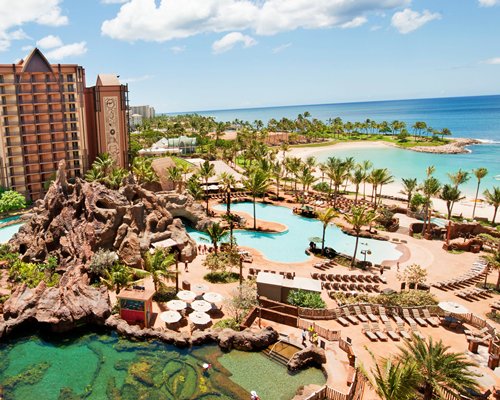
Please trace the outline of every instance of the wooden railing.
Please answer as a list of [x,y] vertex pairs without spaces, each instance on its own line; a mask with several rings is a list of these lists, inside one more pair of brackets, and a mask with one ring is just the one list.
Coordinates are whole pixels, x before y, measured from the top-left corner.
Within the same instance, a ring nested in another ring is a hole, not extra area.
[[367,380],[361,373],[357,372],[356,375],[355,380],[351,386],[347,394],[341,392],[326,385],[321,388],[307,397],[305,400],[322,400],[326,399],[331,400],[359,400],[363,399],[364,392]]
[[339,341],[341,338],[341,330],[332,330],[321,326],[313,322],[312,322],[298,318],[297,321],[297,327],[300,329],[308,329],[312,326],[315,332],[321,337],[327,340],[332,341]]

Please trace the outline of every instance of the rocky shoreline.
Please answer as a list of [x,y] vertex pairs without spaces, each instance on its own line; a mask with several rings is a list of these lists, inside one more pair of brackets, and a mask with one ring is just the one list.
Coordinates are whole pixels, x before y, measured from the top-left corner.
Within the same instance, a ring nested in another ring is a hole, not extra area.
[[457,138],[452,140],[452,142],[441,146],[417,146],[409,148],[404,148],[407,150],[411,150],[417,152],[429,153],[440,154],[460,154],[469,153],[470,151],[464,147],[476,144],[481,144],[482,142],[476,139],[464,138]]

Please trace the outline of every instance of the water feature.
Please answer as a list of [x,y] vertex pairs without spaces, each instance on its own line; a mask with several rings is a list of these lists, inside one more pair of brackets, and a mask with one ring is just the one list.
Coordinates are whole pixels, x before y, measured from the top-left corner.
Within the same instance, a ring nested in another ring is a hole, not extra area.
[[[3,387],[5,400],[52,399],[150,399],[248,399],[250,390],[257,390],[262,399],[291,399],[299,386],[311,383],[324,384],[325,378],[321,370],[311,369],[292,376],[285,368],[259,353],[246,353],[234,351],[223,355],[217,346],[212,345],[186,350],[159,343],[143,342],[133,342],[118,338],[115,334],[87,334],[56,339],[33,336],[0,344],[0,383]],[[208,373],[203,373],[201,365],[206,362],[211,363],[212,367]]]
[[[300,262],[307,261],[309,256],[305,254],[305,250],[308,246],[310,237],[322,235],[322,225],[318,220],[301,217],[294,214],[289,208],[278,206],[256,203],[257,219],[284,224],[288,228],[285,232],[277,233],[268,233],[240,230],[235,230],[234,235],[238,245],[254,248],[260,251],[267,259],[278,262]],[[368,256],[367,260],[377,264],[385,260],[397,260],[402,254],[393,243],[369,239],[359,239],[358,256],[361,250],[371,250],[372,254]],[[339,252],[350,255],[354,253],[355,238],[345,234],[336,226],[330,225],[327,229],[325,239],[325,245],[333,248]],[[240,211],[253,215],[253,205],[249,202],[231,204],[232,211]],[[208,238],[204,233],[188,229],[191,236],[196,240],[201,242],[201,238]],[[218,205],[213,208],[220,210],[225,210],[225,205]]]
[[0,225],[4,224],[5,223],[15,221],[20,219],[21,217],[21,215],[16,215],[2,219],[0,219]]
[[17,233],[23,224],[19,223],[21,224],[15,224],[0,228],[0,243],[5,243],[9,241],[15,233]]

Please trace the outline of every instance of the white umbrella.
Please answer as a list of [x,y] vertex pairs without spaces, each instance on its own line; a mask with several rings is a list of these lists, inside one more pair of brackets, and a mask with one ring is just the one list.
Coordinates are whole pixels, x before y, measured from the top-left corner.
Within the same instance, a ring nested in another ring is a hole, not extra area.
[[187,301],[191,301],[195,299],[197,294],[192,291],[186,290],[182,290],[177,293],[177,297],[182,300]]
[[196,284],[191,287],[192,291],[197,292],[201,292],[203,293],[209,290],[209,287],[207,285],[203,284]]
[[171,300],[166,303],[169,309],[177,311],[185,309],[187,306],[186,302],[185,302],[181,300]]
[[203,295],[203,299],[211,303],[218,303],[223,301],[224,299],[224,297],[218,293],[214,292],[208,292]]
[[203,312],[195,311],[190,314],[189,315],[189,319],[195,324],[200,325],[204,325],[208,324],[211,320],[211,317],[207,314]]
[[175,323],[179,321],[182,317],[180,313],[176,311],[165,311],[160,314],[160,319],[167,323]]
[[438,307],[442,310],[446,312],[457,314],[465,314],[469,313],[469,310],[464,306],[458,303],[452,302],[439,302]]
[[191,308],[196,311],[202,312],[206,312],[212,309],[212,304],[204,300],[196,300],[191,303]]

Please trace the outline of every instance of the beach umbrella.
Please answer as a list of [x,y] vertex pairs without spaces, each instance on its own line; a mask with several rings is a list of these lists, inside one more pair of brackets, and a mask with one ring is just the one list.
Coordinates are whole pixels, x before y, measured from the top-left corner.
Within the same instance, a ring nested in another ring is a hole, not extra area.
[[168,308],[171,310],[173,310],[177,311],[185,309],[187,306],[186,302],[185,302],[181,300],[171,300],[166,303]]
[[182,317],[180,313],[176,311],[165,311],[160,314],[160,319],[167,323],[175,323],[179,321]]
[[224,299],[224,297],[218,293],[214,292],[208,292],[203,295],[203,299],[211,303],[218,303],[223,301]]
[[206,312],[212,309],[212,304],[204,300],[196,300],[191,303],[191,308],[196,311],[202,312]]
[[197,325],[204,325],[208,324],[211,320],[211,318],[208,314],[204,312],[195,311],[188,315],[190,316],[189,317],[190,321]]
[[202,293],[203,293],[209,290],[209,288],[207,285],[203,284],[196,284],[191,287],[191,288],[193,292]]
[[464,306],[458,303],[452,302],[439,302],[438,307],[442,310],[446,312],[457,314],[465,314],[469,313],[469,310]]
[[192,291],[186,290],[182,290],[177,293],[177,297],[182,300],[185,301],[191,301],[195,299],[197,294]]

